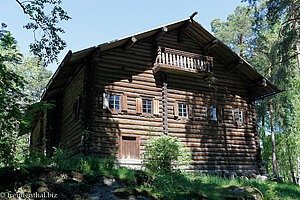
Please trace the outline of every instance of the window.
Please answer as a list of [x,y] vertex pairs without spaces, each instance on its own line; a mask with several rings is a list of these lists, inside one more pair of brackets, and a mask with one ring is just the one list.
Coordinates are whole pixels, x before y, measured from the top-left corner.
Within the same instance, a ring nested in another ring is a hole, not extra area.
[[233,112],[233,118],[234,122],[241,123],[243,123],[243,114],[242,110],[238,109],[234,109]]
[[212,111],[213,117],[212,115],[212,120],[217,120],[217,108],[213,107],[213,113]]
[[139,159],[140,156],[138,155],[140,154],[139,149],[139,137],[137,136],[127,136],[121,135],[120,146],[120,155],[119,157],[123,159]]
[[188,117],[188,105],[187,104],[183,104],[179,103],[178,106],[178,116],[181,117]]
[[109,108],[112,110],[120,110],[120,96],[114,95],[110,95],[109,100]]
[[221,123],[223,120],[224,113],[224,109],[221,106],[217,105],[219,106],[213,105],[215,106],[211,106],[207,108],[207,119],[212,122],[216,122]]
[[174,117],[177,118],[194,118],[193,106],[191,105],[189,105],[185,103],[179,103],[175,102],[174,105]]
[[127,95],[121,94],[115,94],[103,93],[103,109],[108,109],[112,111],[117,111],[118,113],[122,111],[125,112],[127,112]]
[[209,107],[207,110],[207,114],[208,120],[217,121],[218,119],[217,115],[218,109],[215,107]]
[[142,102],[142,109],[143,113],[145,113],[149,114],[153,113],[153,109],[152,111],[153,105],[153,101],[148,99],[143,99]]
[[79,119],[81,106],[81,100],[79,95],[78,97],[74,103],[73,106],[73,111],[72,115],[75,119]]

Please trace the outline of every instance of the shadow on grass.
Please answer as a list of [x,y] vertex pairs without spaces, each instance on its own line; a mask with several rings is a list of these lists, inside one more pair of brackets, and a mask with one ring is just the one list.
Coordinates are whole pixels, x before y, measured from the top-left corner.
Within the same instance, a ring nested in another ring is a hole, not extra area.
[[165,199],[172,199],[176,200],[187,199],[210,199],[214,200],[221,199],[240,199],[240,197],[248,197],[250,193],[244,192],[238,192],[236,193],[231,191],[227,186],[234,185],[230,180],[226,180],[220,177],[215,177],[203,175],[193,176],[186,175],[178,173],[175,173],[171,175],[167,174],[163,174],[157,175],[154,179],[152,184],[153,192],[159,193]]
[[300,199],[300,187],[294,184],[290,183],[289,184],[285,183],[287,184],[278,184],[275,186],[275,190],[276,194],[280,197],[283,197],[287,199]]

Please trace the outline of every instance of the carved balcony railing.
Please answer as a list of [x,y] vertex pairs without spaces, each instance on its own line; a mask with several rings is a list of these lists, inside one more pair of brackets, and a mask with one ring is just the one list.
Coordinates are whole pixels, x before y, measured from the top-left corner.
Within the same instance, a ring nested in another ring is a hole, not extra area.
[[177,70],[178,72],[182,71],[196,73],[200,73],[205,75],[210,74],[213,72],[213,58],[208,56],[203,56],[199,54],[192,53],[173,49],[168,48],[164,48],[158,47],[157,56],[154,64],[153,71],[155,73],[158,71],[162,70],[167,71],[172,71]]

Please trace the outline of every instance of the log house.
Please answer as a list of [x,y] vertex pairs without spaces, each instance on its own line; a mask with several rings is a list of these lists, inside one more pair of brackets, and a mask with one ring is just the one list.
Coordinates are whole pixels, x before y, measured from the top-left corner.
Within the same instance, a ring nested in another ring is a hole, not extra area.
[[142,155],[145,144],[149,138],[165,134],[180,138],[181,142],[192,152],[193,163],[190,170],[206,172],[217,171],[249,171],[257,173],[261,164],[259,137],[255,107],[255,101],[281,91],[277,88],[223,43],[216,38],[190,17],[186,19],[147,31],[80,51],[74,53],[69,51],[53,76],[41,100],[57,102],[55,108],[39,115],[36,119],[32,128],[31,145],[33,149],[49,152],[53,146],[60,146],[69,148],[78,153],[82,153],[101,158],[114,157],[121,166],[137,167],[141,165]]

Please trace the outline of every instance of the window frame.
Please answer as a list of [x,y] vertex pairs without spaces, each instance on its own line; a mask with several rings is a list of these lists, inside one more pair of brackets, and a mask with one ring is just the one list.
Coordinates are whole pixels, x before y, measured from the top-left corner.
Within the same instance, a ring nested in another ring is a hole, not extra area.
[[[232,112],[233,114],[233,122],[239,124],[243,124],[245,123],[243,118],[245,117],[243,116],[244,114],[243,110],[239,108],[235,108],[235,110],[234,108]],[[235,117],[238,116],[238,118]],[[236,114],[237,112],[237,116]]]
[[[183,102],[179,102],[178,105],[178,118],[189,118],[189,114],[190,110],[189,111],[189,106],[188,104]],[[185,106],[185,110],[186,110],[184,113],[184,108]],[[182,108],[179,107],[183,106],[182,107]],[[185,113],[185,115],[183,114]]]
[[[154,102],[152,98],[151,99],[149,98],[142,98],[142,102],[141,106],[143,116],[144,115],[153,115],[154,111]],[[144,101],[148,102],[146,103],[146,110],[148,111],[144,112]],[[151,112],[148,112],[149,108],[148,109],[149,104],[148,103],[151,102],[151,109],[150,107],[151,111],[150,109]]]
[[[113,94],[109,94],[108,99],[108,108],[112,111],[121,111],[121,107],[122,101],[121,103],[122,98],[120,94],[116,94],[112,93]],[[116,107],[116,97],[120,98],[118,100],[118,104],[119,108],[117,110]],[[115,97],[113,99],[113,108],[111,108],[111,97]]]
[[[213,123],[223,123],[224,117],[224,109],[222,105],[218,105],[214,104],[213,105],[207,106],[206,109],[206,113],[208,122]],[[211,116],[210,114],[209,112],[211,112]]]
[[[119,113],[128,112],[127,103],[127,95],[123,93],[107,91],[106,90],[103,94],[102,105],[103,103],[103,109],[106,110],[107,110],[113,113]],[[119,97],[118,102],[119,107],[120,108],[116,109],[116,97]],[[114,96],[113,101],[113,107],[111,107],[111,97]]]

